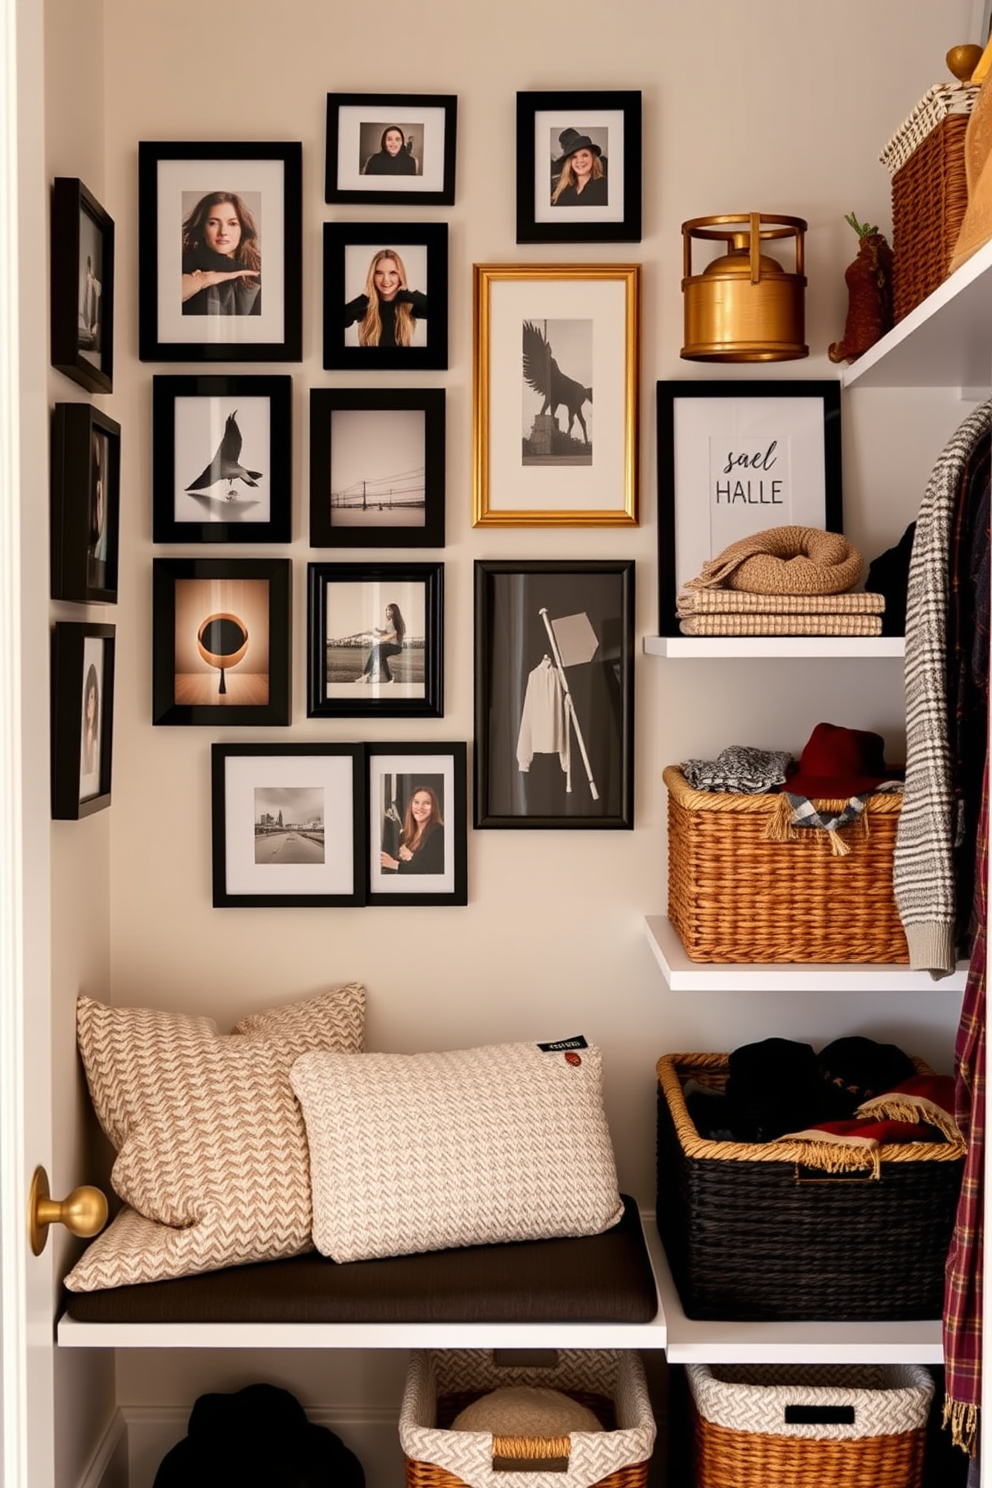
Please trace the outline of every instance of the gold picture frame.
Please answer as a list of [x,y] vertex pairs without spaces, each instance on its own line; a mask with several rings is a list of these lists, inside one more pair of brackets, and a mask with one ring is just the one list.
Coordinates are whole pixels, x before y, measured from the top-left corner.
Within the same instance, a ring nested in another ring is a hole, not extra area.
[[473,526],[635,526],[638,522],[638,404],[641,265],[633,264],[515,265],[476,264],[473,268],[474,298],[473,410]]

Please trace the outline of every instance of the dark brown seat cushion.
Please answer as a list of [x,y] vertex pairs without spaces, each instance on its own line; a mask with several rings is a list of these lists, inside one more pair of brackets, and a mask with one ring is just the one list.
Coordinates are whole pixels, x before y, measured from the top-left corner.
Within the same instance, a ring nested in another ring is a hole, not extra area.
[[624,1196],[624,1213],[618,1225],[601,1235],[482,1246],[339,1265],[315,1252],[291,1259],[235,1267],[201,1275],[85,1293],[65,1293],[68,1315],[78,1321],[154,1323],[383,1322],[650,1322],[658,1312],[656,1290],[635,1201]]

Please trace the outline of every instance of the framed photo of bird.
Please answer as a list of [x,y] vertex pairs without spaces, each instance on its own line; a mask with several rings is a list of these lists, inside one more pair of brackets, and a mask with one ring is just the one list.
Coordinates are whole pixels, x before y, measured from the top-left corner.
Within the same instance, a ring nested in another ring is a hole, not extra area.
[[288,543],[291,539],[292,378],[287,375],[257,376],[154,376],[153,381],[153,539],[157,542],[208,543]]
[[641,93],[636,91],[572,92],[529,92],[517,94],[517,242],[639,242],[642,236],[641,144]]
[[640,265],[474,265],[473,521],[476,526],[628,526],[637,524]]
[[156,725],[216,726],[231,725],[288,726],[291,722],[290,647],[291,625],[291,563],[289,559],[158,558],[153,560],[153,591],[152,722]]
[[139,358],[143,361],[221,362],[300,361],[302,356],[302,147],[299,142],[205,143],[139,142],[138,208],[143,247],[139,264]]

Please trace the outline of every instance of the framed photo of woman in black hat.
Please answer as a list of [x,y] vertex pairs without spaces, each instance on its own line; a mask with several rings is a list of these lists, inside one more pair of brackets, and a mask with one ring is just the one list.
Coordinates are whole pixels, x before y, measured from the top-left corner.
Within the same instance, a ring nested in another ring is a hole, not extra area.
[[641,241],[641,95],[639,91],[517,93],[517,242],[588,242]]

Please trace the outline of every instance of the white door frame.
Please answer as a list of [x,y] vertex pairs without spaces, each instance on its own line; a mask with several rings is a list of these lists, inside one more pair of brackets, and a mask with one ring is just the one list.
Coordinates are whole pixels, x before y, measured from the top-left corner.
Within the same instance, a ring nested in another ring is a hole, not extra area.
[[50,817],[48,769],[49,611],[48,599],[47,228],[44,144],[44,5],[38,0],[0,0],[0,1344],[0,1483],[5,1488],[52,1488],[54,1477],[53,1245],[39,1259],[32,1255],[25,1231],[29,1176],[38,1162],[51,1170]]

